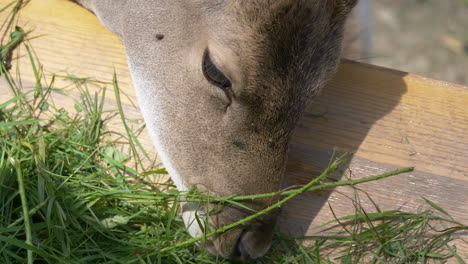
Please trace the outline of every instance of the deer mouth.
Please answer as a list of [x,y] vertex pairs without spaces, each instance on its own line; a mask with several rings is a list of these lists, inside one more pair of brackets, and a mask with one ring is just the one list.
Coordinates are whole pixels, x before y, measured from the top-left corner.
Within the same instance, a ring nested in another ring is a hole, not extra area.
[[[273,234],[279,212],[279,209],[276,210],[258,218],[249,221],[238,227],[217,235],[208,238],[198,245],[203,248],[213,255],[233,260],[244,261],[256,259],[263,257],[269,249],[273,238]],[[198,214],[208,218],[207,221],[208,225],[216,229],[220,227],[228,225],[246,217],[250,214],[238,208],[229,207],[221,210],[214,215],[209,216],[205,215],[204,211],[209,208],[198,209]],[[195,211],[187,211],[183,214],[184,222],[189,223],[188,228],[192,236],[197,237],[202,236],[205,226],[198,226],[201,223],[193,220]],[[190,209],[188,203],[185,209]]]

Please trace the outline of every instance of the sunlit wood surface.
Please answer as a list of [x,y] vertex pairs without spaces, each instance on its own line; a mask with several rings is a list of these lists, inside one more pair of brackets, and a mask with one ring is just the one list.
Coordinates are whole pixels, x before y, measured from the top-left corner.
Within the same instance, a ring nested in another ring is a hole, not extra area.
[[[455,219],[467,223],[468,215],[468,87],[438,81],[405,73],[352,62],[344,61],[335,78],[311,106],[298,126],[291,148],[287,174],[287,180],[290,185],[306,183],[326,167],[334,149],[339,153],[350,151],[354,153],[350,166],[353,178],[360,178],[399,168],[412,166],[416,167],[414,172],[376,182],[359,185],[360,189],[367,192],[381,210],[397,209],[414,212],[421,211],[427,208],[421,197],[425,197],[437,203],[450,212]],[[63,0],[35,0],[22,12],[20,21],[24,28],[33,30],[32,36],[41,36],[30,41],[43,66],[46,73],[67,73],[82,77],[89,77],[109,82],[115,70],[122,90],[136,103],[123,47],[117,38],[102,26],[92,14],[76,5]],[[338,217],[354,213],[354,207],[348,196],[353,196],[352,188],[339,188],[332,191],[304,195],[294,200],[283,209],[280,225],[281,230],[297,235],[314,234],[318,232],[317,226],[334,218],[326,201],[328,201]],[[33,87],[34,79],[25,51],[21,51],[13,67],[19,66],[24,87]],[[140,117],[139,112],[124,97],[125,108],[132,119]],[[367,197],[361,192],[362,202],[366,211],[375,211]],[[4,83],[0,82],[0,96],[2,100],[11,96]],[[457,252],[467,255],[468,247],[460,241]],[[153,146],[145,133],[141,138],[149,150]],[[108,101],[111,109],[115,104],[112,93],[108,93]],[[65,101],[57,103],[73,109],[73,101]],[[343,178],[350,175],[335,174],[335,178]],[[2,5],[8,1],[0,0]]]

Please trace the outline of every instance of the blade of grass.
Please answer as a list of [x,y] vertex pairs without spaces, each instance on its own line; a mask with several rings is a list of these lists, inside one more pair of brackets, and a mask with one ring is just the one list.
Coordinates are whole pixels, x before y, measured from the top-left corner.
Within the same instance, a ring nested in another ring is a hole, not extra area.
[[[144,167],[139,156],[139,154],[137,150],[134,142],[138,142],[138,141],[131,130],[126,121],[125,115],[123,109],[121,100],[120,95],[120,90],[117,81],[117,76],[115,72],[115,70],[113,76],[113,81],[112,81],[118,109],[122,122],[128,137],[128,141],[137,161],[142,168]],[[150,159],[150,158],[147,153],[143,150],[143,154],[147,157],[146,158]],[[144,149],[142,147],[140,144],[140,149]]]
[[448,212],[441,207],[435,203],[423,197],[421,197],[425,202],[438,211],[448,216],[453,220]]
[[4,103],[0,104],[0,110],[6,107],[11,104],[16,102],[27,95],[33,92],[33,90],[26,92],[18,95],[12,98]]
[[446,246],[451,254],[454,256],[459,264],[466,264],[466,263],[458,253],[457,255],[457,253],[451,246],[447,245]]
[[[30,218],[29,214],[28,201],[25,189],[24,182],[23,174],[22,173],[20,161],[13,158],[9,158],[11,163],[15,169],[17,174],[18,185],[21,201],[23,211],[24,219],[24,223],[26,231],[26,244],[33,246],[32,241],[32,232]],[[33,264],[33,252],[31,249],[27,249],[27,256],[28,264]]]
[[4,11],[10,7],[17,2],[15,1],[13,1],[3,7],[1,8],[0,9],[0,13]]
[[37,123],[44,120],[40,120],[36,119],[34,120],[25,120],[9,122],[4,122],[0,123],[0,129],[3,128],[5,128],[13,126],[18,126],[28,124],[32,124]]
[[54,255],[49,254],[43,250],[36,247],[28,243],[26,243],[20,240],[14,239],[13,239],[0,235],[0,241],[13,245],[14,245],[20,248],[25,249],[29,252],[33,252],[44,257],[46,257],[50,259],[55,259],[53,260],[59,261],[58,259],[53,256]]

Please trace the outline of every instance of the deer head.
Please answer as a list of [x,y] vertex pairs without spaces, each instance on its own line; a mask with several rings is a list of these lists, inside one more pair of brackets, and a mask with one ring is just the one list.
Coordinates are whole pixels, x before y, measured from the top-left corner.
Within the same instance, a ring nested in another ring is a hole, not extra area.
[[[160,156],[177,187],[183,192],[195,187],[216,196],[244,195],[279,191],[281,185],[287,157],[288,145],[296,123],[303,113],[305,108],[335,71],[340,57],[344,21],[358,0],[160,0],[156,1],[136,0],[81,0],[80,3],[94,12],[108,28],[118,35],[125,46],[130,69],[145,122]],[[242,227],[209,239],[207,249],[214,254],[236,259],[253,259],[263,256],[270,247],[277,211],[249,223]],[[251,212],[230,206],[208,217],[208,224],[218,227],[242,219]],[[192,237],[202,235],[202,229],[194,219],[195,213],[203,216],[209,206],[189,203],[183,206],[183,218]],[[244,203],[249,207],[257,210],[267,206],[270,201],[261,200]]]

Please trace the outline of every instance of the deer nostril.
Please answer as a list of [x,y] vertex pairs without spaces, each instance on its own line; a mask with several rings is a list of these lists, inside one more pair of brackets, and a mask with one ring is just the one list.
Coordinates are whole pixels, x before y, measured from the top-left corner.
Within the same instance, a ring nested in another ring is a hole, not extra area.
[[262,228],[250,230],[244,230],[241,234],[239,238],[236,246],[236,250],[237,256],[234,258],[245,261],[257,259],[263,257],[269,249],[271,244],[273,231],[272,228],[267,227],[263,226]]
[[246,230],[243,230],[243,231],[239,237],[238,241],[237,242],[235,252],[233,258],[239,260],[243,261],[252,260],[252,259],[249,252],[248,251],[245,247],[246,246],[242,243],[242,239],[246,232]]

